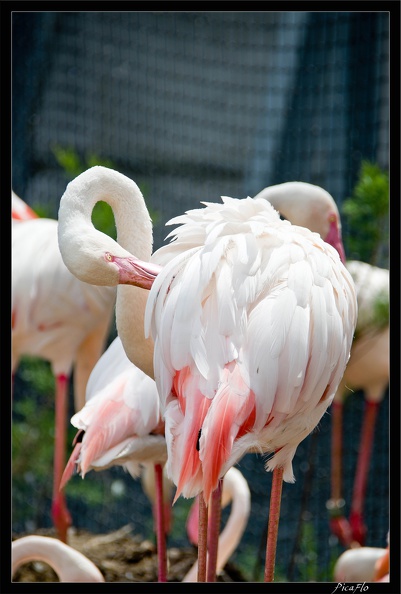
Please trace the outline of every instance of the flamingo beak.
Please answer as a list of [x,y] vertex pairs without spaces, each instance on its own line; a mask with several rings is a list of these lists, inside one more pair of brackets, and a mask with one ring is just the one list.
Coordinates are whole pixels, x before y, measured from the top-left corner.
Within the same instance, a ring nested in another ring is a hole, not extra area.
[[145,289],[150,290],[156,277],[162,269],[159,265],[141,261],[133,256],[123,257],[114,256],[110,254],[106,254],[106,259],[114,263],[118,267],[119,284],[131,285],[140,287]]
[[330,223],[330,227],[329,232],[325,239],[326,243],[329,243],[333,247],[334,247],[339,254],[341,261],[345,266],[346,260],[345,252],[342,240],[341,233],[336,220],[332,220]]

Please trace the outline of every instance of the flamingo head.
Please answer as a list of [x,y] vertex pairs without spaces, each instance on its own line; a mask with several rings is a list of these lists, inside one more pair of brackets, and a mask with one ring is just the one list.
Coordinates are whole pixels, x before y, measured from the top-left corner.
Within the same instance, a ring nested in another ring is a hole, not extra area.
[[267,199],[279,213],[281,217],[286,219],[294,225],[305,227],[319,234],[322,239],[334,247],[339,254],[341,260],[345,265],[345,252],[342,240],[341,219],[336,203],[331,195],[321,187],[305,182],[287,182],[266,187],[253,198]]

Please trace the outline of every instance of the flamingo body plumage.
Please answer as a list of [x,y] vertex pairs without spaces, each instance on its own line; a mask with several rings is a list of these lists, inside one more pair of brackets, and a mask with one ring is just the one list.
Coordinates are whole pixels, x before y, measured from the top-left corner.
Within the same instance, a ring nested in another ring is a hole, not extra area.
[[[331,409],[332,421],[332,489],[331,498],[327,503],[331,518],[330,523],[332,531],[345,546],[351,546],[355,542],[364,545],[367,530],[363,518],[363,507],[367,483],[371,452],[373,445],[375,425],[379,406],[385,395],[389,384],[389,270],[357,260],[346,260],[346,266],[352,277],[356,288],[358,307],[358,318],[350,358],[341,381],[336,391]],[[333,197],[324,189],[309,183],[294,181],[267,187],[255,196],[268,200],[287,220],[296,225],[302,225],[320,234],[323,239],[337,249],[341,258],[345,263],[345,252],[342,244],[340,215]],[[344,401],[352,391],[363,391],[365,399],[365,409],[349,520],[344,517],[345,502],[342,491],[342,414]]]
[[135,479],[140,477],[152,504],[158,545],[159,565],[159,577],[161,582],[166,580],[165,534],[170,531],[171,521],[171,505],[173,485],[165,476],[163,469],[168,455],[164,435],[164,422],[161,416],[159,400],[155,382],[129,360],[123,348],[120,338],[117,336],[100,358],[93,370],[88,381],[85,406],[72,417],[71,424],[78,429],[74,442],[74,448],[63,474],[61,488],[65,485],[76,470],[83,478],[91,469],[99,471],[118,465],[123,467]]
[[[249,450],[275,454],[267,463],[268,471],[280,466],[284,467],[284,481],[293,482],[292,459],[298,445],[315,427],[331,402],[347,362],[356,320],[356,299],[352,280],[340,261],[337,252],[308,230],[280,220],[278,214],[267,201],[248,198],[241,200],[223,197],[223,204],[206,204],[205,208],[191,211],[169,222],[182,225],[172,232],[173,241],[153,254],[153,260],[164,267],[157,277],[150,292],[145,322],[155,341],[155,375],[165,415],[168,452],[168,471],[177,486],[177,496],[192,497],[203,491],[206,502],[216,487],[218,479]],[[182,253],[171,259],[171,253]]]
[[[167,453],[164,435],[164,423],[161,416],[159,400],[155,382],[130,362],[126,355],[119,337],[117,336],[96,364],[88,382],[86,402],[83,408],[71,417],[71,424],[78,429],[76,449],[71,456],[71,461],[82,478],[91,470],[103,470],[112,466],[121,465],[136,479],[142,474],[141,464],[166,463]],[[70,464],[67,464],[64,480],[70,475]]]

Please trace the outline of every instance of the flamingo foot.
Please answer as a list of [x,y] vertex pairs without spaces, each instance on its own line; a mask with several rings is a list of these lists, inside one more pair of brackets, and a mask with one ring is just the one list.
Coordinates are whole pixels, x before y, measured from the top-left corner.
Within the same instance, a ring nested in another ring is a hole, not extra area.
[[72,523],[72,519],[67,507],[64,495],[63,493],[59,493],[59,494],[53,501],[51,510],[52,520],[58,534],[59,540],[65,543],[67,542],[67,532]]
[[358,542],[362,547],[364,544],[366,539],[367,529],[363,521],[362,515],[358,512],[351,512],[349,522],[352,533],[352,539]]

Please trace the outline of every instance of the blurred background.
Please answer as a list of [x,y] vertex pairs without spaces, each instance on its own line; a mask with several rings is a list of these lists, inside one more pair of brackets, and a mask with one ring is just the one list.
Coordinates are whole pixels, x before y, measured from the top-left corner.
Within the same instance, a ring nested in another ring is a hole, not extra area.
[[[162,245],[167,232],[165,222],[204,201],[219,201],[221,194],[239,198],[256,195],[264,186],[295,180],[319,184],[332,194],[342,215],[343,237],[347,257],[388,268],[389,70],[389,12],[282,12],[13,12],[12,22],[12,189],[42,216],[57,218],[59,202],[68,181],[93,164],[109,165],[135,180],[142,190],[154,223],[154,249]],[[330,496],[330,411],[313,434],[299,445],[294,461],[295,484],[284,484],[276,574],[282,581],[330,581],[333,562],[344,549],[330,531],[326,503]],[[50,511],[54,421],[53,379],[47,362],[25,357],[15,377],[12,436],[12,530],[16,535],[51,525]],[[65,492],[75,526],[101,534],[132,522],[135,532],[153,540],[151,509],[138,481],[134,481],[120,467],[71,479]],[[265,534],[271,479],[260,456],[246,455],[239,465],[251,488],[252,512],[246,531],[232,559],[250,581],[263,581]],[[368,546],[385,546],[389,522],[389,417],[387,393],[380,407],[365,504]],[[344,491],[348,514],[357,456],[364,400],[360,392],[346,400],[344,415]],[[190,501],[179,500],[173,509],[175,519],[168,546],[188,546],[184,523]],[[115,229],[106,212],[101,222],[112,236]],[[71,445],[76,429],[69,427],[68,441]],[[116,335],[112,327],[109,342]]]

